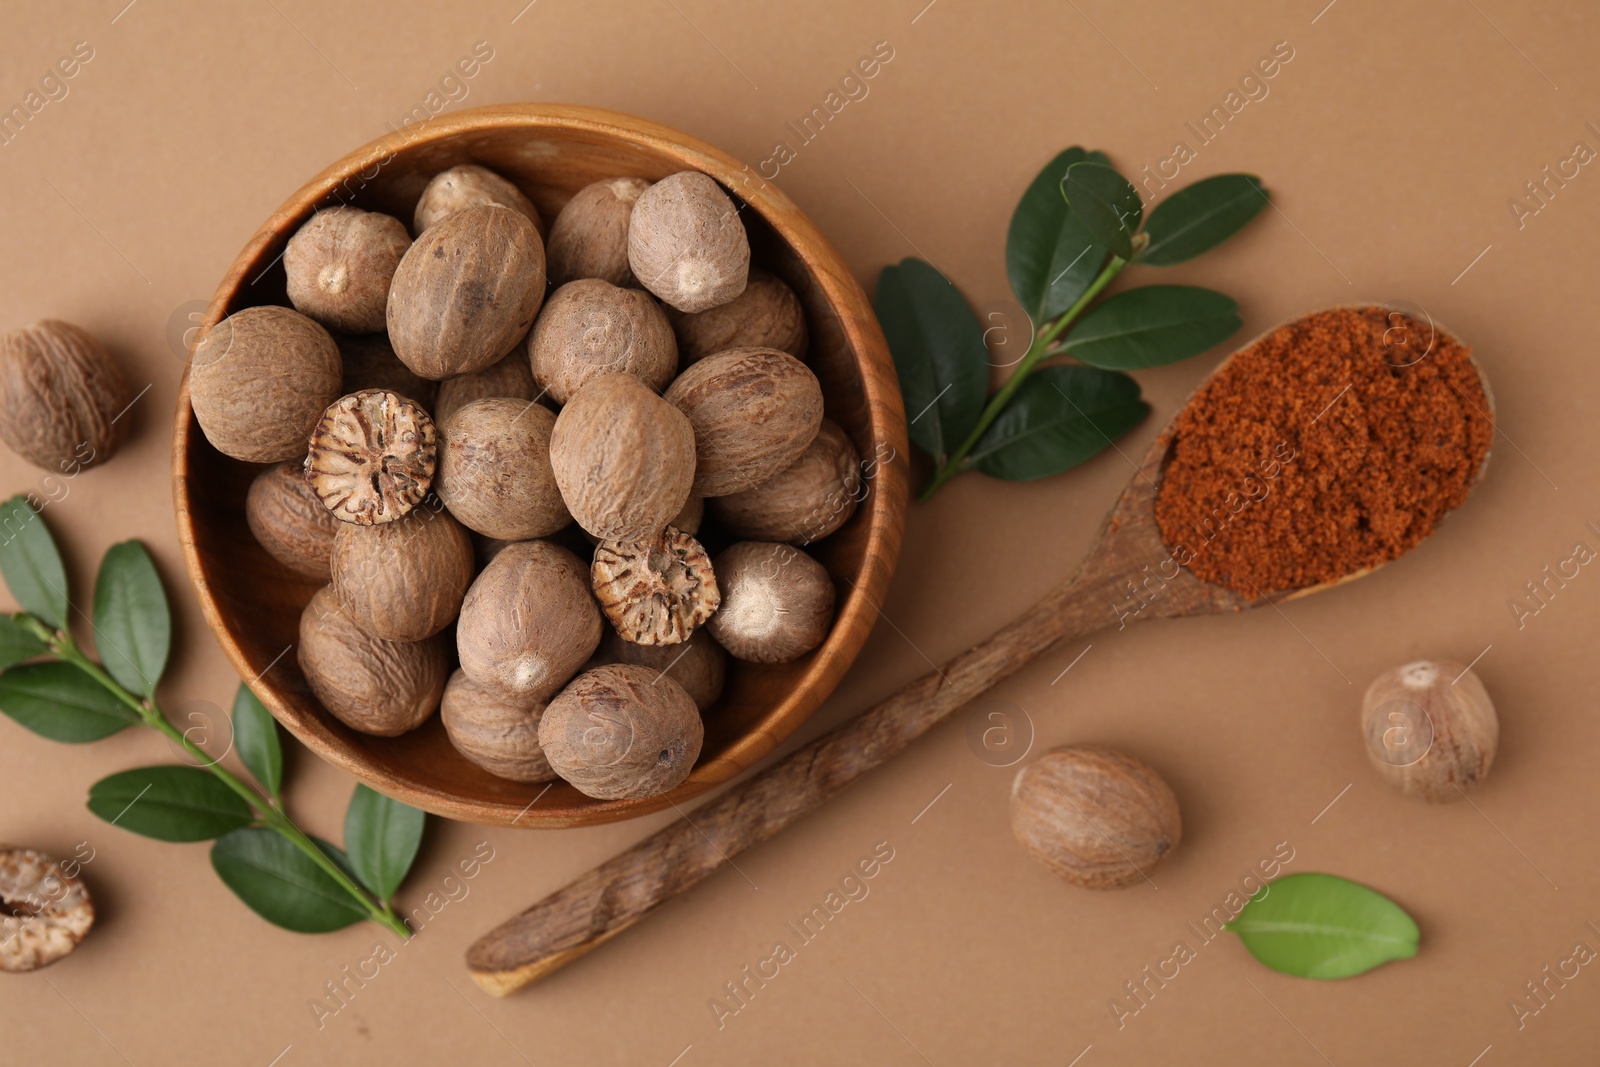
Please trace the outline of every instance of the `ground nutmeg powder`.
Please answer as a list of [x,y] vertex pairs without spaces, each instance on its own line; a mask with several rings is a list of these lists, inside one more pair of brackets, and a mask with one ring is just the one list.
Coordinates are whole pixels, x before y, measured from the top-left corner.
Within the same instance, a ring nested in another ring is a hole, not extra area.
[[1444,514],[1461,504],[1480,471],[1494,434],[1490,401],[1466,348],[1434,326],[1382,307],[1349,307],[1316,312],[1274,330],[1239,353],[1203,387],[1177,420],[1155,507],[1157,523],[1174,560],[1200,578],[1253,598],[1317,585],[1397,558],[1432,532]]

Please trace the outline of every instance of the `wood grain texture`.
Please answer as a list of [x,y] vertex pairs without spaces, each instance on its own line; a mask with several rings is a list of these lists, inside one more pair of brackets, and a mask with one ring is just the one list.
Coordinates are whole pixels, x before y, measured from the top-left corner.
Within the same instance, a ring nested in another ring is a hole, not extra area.
[[783,193],[736,159],[677,131],[634,117],[592,108],[526,104],[463,110],[382,137],[337,162],[287,200],[255,234],[223,280],[203,319],[206,328],[245,306],[287,303],[280,254],[295,230],[318,208],[345,202],[408,219],[431,176],[458,163],[481,163],[515,181],[549,221],[582,186],[607,177],[636,176],[652,180],[689,168],[710,174],[739,201],[756,261],[791,285],[803,303],[814,335],[806,360],[822,382],[829,415],[845,429],[863,457],[877,457],[869,495],[850,522],[816,550],[839,590],[839,612],[826,644],[794,663],[777,666],[732,665],[722,701],[706,715],[706,744],[691,777],[665,797],[605,802],[586,798],[563,782],[547,787],[497,779],[457,754],[437,719],[398,739],[373,738],[348,729],[327,713],[310,692],[292,654],[299,614],[316,587],[275,561],[251,537],[243,514],[246,490],[260,467],[229,460],[212,449],[193,418],[186,378],[179,391],[173,447],[173,483],[179,535],[188,569],[206,619],[239,672],[280,722],[317,754],[390,796],[449,818],[487,824],[552,828],[615,821],[684,802],[754,766],[814,711],[843,677],[871,630],[900,550],[908,483],[905,417],[887,345],[865,294],[829,242]]

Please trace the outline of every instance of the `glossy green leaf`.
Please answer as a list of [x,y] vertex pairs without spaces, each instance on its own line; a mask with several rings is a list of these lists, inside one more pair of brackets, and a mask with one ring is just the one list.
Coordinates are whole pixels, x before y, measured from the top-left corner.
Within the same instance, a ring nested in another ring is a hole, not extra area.
[[121,685],[133,692],[152,697],[167,663],[171,638],[171,618],[161,580],[147,551],[138,541],[127,541],[114,545],[104,556],[96,583],[94,598],[95,643],[104,667]]
[[1247,174],[1224,174],[1201,180],[1179,190],[1159,203],[1151,213],[1144,227],[1150,241],[1137,260],[1145,265],[1166,266],[1186,261],[1217,246],[1237,232],[1268,205],[1269,194],[1257,177]]
[[1317,873],[1288,875],[1271,883],[1249,901],[1227,928],[1237,933],[1249,952],[1269,968],[1294,976],[1324,979],[1341,978],[1360,974],[1392,960],[1411,958],[1418,951],[1419,929],[1405,910],[1374,890],[1339,877]]
[[987,475],[1008,480],[1027,481],[1051,476],[1085,462],[1143,419],[1151,409],[1141,398],[1138,383],[1126,375],[1087,367],[1051,366],[1036,370],[1017,391],[1012,401],[984,434],[970,456],[974,466]]
[[31,731],[52,740],[73,743],[84,743],[104,738],[140,721],[136,712],[113,696],[108,690],[75,666],[60,661],[14,666],[0,674],[0,711]]
[[907,415],[909,437],[917,446],[942,463],[950,451],[959,446],[976,425],[987,397],[989,364],[981,326],[965,299],[943,275],[924,261],[910,257],[897,266],[888,266],[881,271],[874,304],[894,358]]
[[1079,218],[1090,237],[1124,260],[1132,258],[1131,240],[1138,229],[1142,214],[1142,202],[1135,187],[1108,164],[1083,160],[1071,165],[1061,183],[1061,189],[1073,215]]
[[211,850],[212,865],[223,882],[258,915],[278,926],[301,933],[321,933],[344,928],[367,917],[365,913],[336,880],[286,839],[272,830],[249,827],[233,830],[219,839]]
[[21,494],[0,503],[0,571],[13,597],[22,608],[56,629],[65,627],[69,611],[68,587],[63,563],[52,536],[37,512]]
[[253,812],[247,803],[212,774],[199,768],[177,765],[138,768],[109,776],[91,786],[87,807],[99,817],[129,831],[165,841],[188,842],[213,839],[252,822]]
[[12,616],[0,615],[0,670],[47,652],[47,647],[35,635],[25,628]]
[[1106,155],[1074,146],[1060,153],[1040,171],[1021,198],[1013,214],[1007,235],[1006,266],[1013,291],[1037,329],[1062,314],[1084,293],[1103,265],[1108,250],[1090,236],[1081,219],[1071,212],[1062,193],[1062,183],[1071,164],[1088,161],[1108,163]]
[[384,901],[391,899],[409,871],[419,849],[426,817],[423,812],[378,793],[364,785],[358,785],[348,808],[345,825],[345,847],[350,864],[362,883]]
[[1235,302],[1223,294],[1201,288],[1182,286],[1149,286],[1121,292],[1093,306],[1071,330],[1064,343],[1064,350],[1081,362],[1106,369],[1129,370],[1157,366],[1198,355],[1227,339],[1243,325]]
[[244,683],[240,684],[233,706],[232,719],[234,742],[244,765],[274,799],[280,798],[283,776],[283,757],[277,723],[270,713]]

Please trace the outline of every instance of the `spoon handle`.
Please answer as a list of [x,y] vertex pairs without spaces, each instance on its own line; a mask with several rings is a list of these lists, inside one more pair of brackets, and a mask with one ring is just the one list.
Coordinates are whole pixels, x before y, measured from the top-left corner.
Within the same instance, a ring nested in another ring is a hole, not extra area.
[[857,717],[803,747],[562,888],[483,936],[468,949],[467,962],[474,980],[489,993],[504,996],[556,970],[629,927],[674,896],[693,887],[739,853],[771,837],[901,750],[948,716],[1061,641],[1099,629],[1113,620],[1101,583],[1068,582],[984,642],[952,658],[944,668],[921,677]]

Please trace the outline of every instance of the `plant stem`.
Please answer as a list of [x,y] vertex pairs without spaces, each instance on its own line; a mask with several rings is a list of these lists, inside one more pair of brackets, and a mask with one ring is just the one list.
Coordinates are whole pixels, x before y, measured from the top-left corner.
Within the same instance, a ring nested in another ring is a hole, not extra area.
[[966,458],[1037,365],[1046,357],[1049,346],[1083,311],[1088,305],[1127,265],[1128,261],[1113,255],[1099,274],[1074,304],[1059,317],[1045,326],[1035,337],[1014,373],[990,399],[973,430],[938,470],[919,496],[920,501],[926,502],[949,480],[966,469]]

